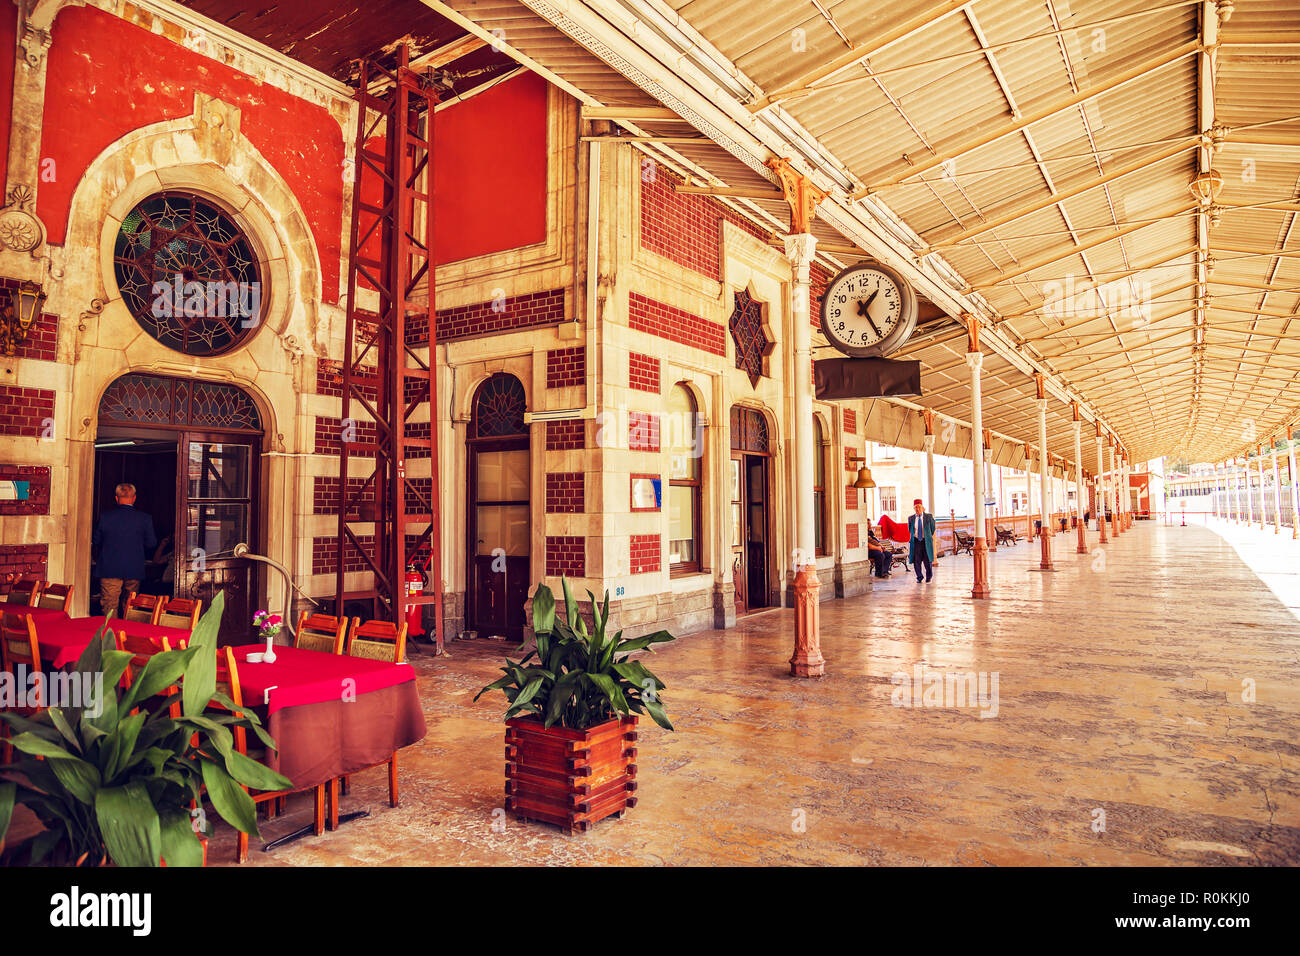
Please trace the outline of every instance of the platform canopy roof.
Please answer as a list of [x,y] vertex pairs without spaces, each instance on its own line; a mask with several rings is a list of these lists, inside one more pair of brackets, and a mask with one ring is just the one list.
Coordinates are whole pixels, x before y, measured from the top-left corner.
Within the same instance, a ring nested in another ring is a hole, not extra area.
[[830,193],[817,212],[820,258],[830,270],[868,256],[900,268],[934,308],[905,351],[923,362],[923,395],[914,403],[969,421],[963,313],[979,317],[985,353],[984,423],[1014,441],[1036,441],[1035,371],[1047,376],[1052,453],[1072,459],[1071,401],[1116,437],[1134,462],[1162,456],[1214,462],[1287,435],[1300,415],[1300,7],[1298,0],[894,0],[474,0],[381,0],[359,7],[302,2],[237,16],[235,0],[187,0],[187,5],[340,79],[347,59],[415,37],[425,53],[479,39],[478,57],[506,57],[537,70],[581,100],[585,112],[688,177],[688,188],[708,188],[780,238],[791,226],[766,160],[781,156]]

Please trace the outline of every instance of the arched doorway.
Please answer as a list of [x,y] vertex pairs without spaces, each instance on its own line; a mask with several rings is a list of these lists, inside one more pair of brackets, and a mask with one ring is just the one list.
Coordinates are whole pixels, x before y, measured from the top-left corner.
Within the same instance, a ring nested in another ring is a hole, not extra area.
[[466,611],[467,628],[484,636],[501,636],[522,641],[528,590],[531,582],[530,553],[530,440],[525,422],[526,394],[518,378],[500,372],[486,379],[475,392],[467,440],[468,462],[468,565],[470,577]]
[[772,606],[771,581],[772,558],[770,461],[771,443],[767,419],[759,409],[734,405],[730,411],[731,463],[730,485],[732,520],[732,547],[736,610],[740,614]]
[[[257,549],[259,469],[263,430],[261,417],[252,397],[234,385],[148,374],[127,374],[110,384],[100,401],[96,440],[92,526],[98,521],[99,511],[114,507],[115,485],[125,482],[137,486],[137,509],[152,514],[160,547],[147,566],[141,592],[200,599],[207,608],[218,591],[225,591],[225,610],[220,633],[224,643],[239,643],[249,638],[257,584],[251,562],[233,557],[234,546],[245,541]],[[97,576],[92,565],[91,612],[98,612]]]

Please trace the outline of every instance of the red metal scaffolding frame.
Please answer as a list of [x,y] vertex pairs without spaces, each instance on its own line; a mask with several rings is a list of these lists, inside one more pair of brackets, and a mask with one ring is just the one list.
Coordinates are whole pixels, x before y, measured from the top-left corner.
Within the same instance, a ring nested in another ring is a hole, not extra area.
[[[443,647],[443,626],[435,360],[435,281],[433,257],[433,134],[436,97],[423,76],[408,68],[409,53],[403,45],[392,70],[373,60],[360,63],[357,130],[348,270],[347,312],[342,379],[336,561],[336,612],[342,616],[346,600],[372,599],[377,614],[400,625],[412,606],[435,604],[434,643],[439,654]],[[407,476],[407,454],[430,459],[431,482],[428,494]],[[347,591],[344,582],[351,557],[362,558],[360,570],[373,573],[373,589]],[[410,566],[428,569],[428,589],[423,595],[411,595],[405,579]],[[349,463],[354,459],[373,459],[373,472],[355,487],[349,487]],[[359,282],[378,294],[378,312],[360,309],[357,299]],[[374,493],[374,518],[360,508],[368,490]],[[421,409],[428,413],[428,436],[412,434],[423,427]],[[423,302],[415,300],[416,289],[425,280],[428,292]],[[353,403],[365,411],[366,419],[353,418]],[[411,525],[425,525],[421,534],[407,535]],[[369,422],[373,423],[373,436],[364,434]]]

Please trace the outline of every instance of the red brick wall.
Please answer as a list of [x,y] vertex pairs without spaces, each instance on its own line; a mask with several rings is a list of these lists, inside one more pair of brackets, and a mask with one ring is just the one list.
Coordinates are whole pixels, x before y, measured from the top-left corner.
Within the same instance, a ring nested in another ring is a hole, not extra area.
[[493,311],[494,300],[439,311],[437,315],[437,336],[439,341],[461,339],[559,323],[565,320],[564,290],[558,289],[505,299],[496,305],[500,311]]
[[[338,455],[341,451],[342,422],[340,418],[320,416],[316,418],[315,439],[315,452]],[[373,443],[377,441],[377,427],[374,422],[357,420],[355,424],[355,443]],[[356,452],[355,448],[350,451],[350,455]]]
[[856,434],[856,412],[854,409],[846,408],[842,411],[843,421],[843,426],[846,433]]
[[660,392],[660,363],[659,359],[638,352],[629,352],[629,383],[631,388],[656,393]]
[[585,577],[585,538],[581,536],[547,536],[546,541],[546,576]]
[[846,471],[856,472],[858,463],[851,461],[851,457],[857,455],[857,450],[847,446],[844,450],[845,459],[844,466]]
[[855,548],[859,547],[859,525],[856,523],[851,523],[846,526],[846,548]]
[[846,485],[845,490],[845,507],[849,510],[857,510],[859,501],[859,490],[852,485]]
[[547,388],[559,388],[584,385],[586,380],[586,360],[585,346],[548,351],[546,360]]
[[[342,397],[343,392],[342,381],[342,362],[328,359],[320,359],[317,366],[316,390],[318,394],[338,397]],[[367,385],[361,385],[360,390],[362,395],[372,401],[377,400],[375,388]],[[363,366],[361,372],[366,375],[373,376],[378,372],[374,366]]]
[[660,448],[660,425],[658,416],[642,412],[629,412],[629,434],[628,438],[630,450],[658,452]]
[[810,267],[810,288],[809,293],[810,317],[811,325],[815,328],[820,328],[821,306],[821,298],[832,275],[828,271],[817,263],[813,263]]
[[[337,476],[314,476],[313,481],[313,514],[336,514],[338,503],[337,496],[338,480]],[[350,474],[348,480],[349,491],[354,494],[366,483],[366,476],[358,477]],[[375,500],[373,485],[365,491],[361,500],[371,502]],[[350,464],[350,471],[368,469],[365,465],[358,469],[352,469]],[[357,514],[357,508],[352,508],[349,513],[353,515]]]
[[49,514],[51,473],[49,466],[0,465],[0,480],[29,481],[29,498],[23,501],[0,501],[0,515],[22,515]]
[[[337,536],[313,538],[312,573],[317,574],[335,573],[337,568],[336,562]],[[345,563],[345,572],[358,572],[371,570],[355,547],[348,546]],[[374,539],[373,534],[358,534],[357,539],[368,548],[373,547]]]
[[51,390],[0,385],[0,434],[40,438],[43,432],[45,420],[54,416],[55,393]]
[[582,472],[547,473],[545,490],[546,502],[545,509],[547,513],[582,513],[585,509],[585,478]]
[[569,419],[569,420],[547,421],[546,426],[546,450],[559,450],[580,449],[585,447],[585,422],[580,419]]
[[0,592],[7,593],[9,589],[8,576],[13,574],[14,580],[28,574],[45,579],[47,568],[48,544],[30,545],[0,545]]
[[723,324],[712,322],[667,304],[649,298],[633,291],[629,298],[629,326],[633,329],[703,350],[718,355],[725,356],[727,329]]
[[631,535],[630,540],[630,573],[636,574],[660,571],[661,559],[660,534],[649,534],[647,535]]
[[640,239],[642,247],[664,256],[683,267],[717,280],[722,278],[720,257],[721,223],[724,219],[763,241],[767,234],[724,204],[710,197],[678,194],[675,187],[683,181],[670,171],[649,161],[642,164],[640,207],[641,214]]

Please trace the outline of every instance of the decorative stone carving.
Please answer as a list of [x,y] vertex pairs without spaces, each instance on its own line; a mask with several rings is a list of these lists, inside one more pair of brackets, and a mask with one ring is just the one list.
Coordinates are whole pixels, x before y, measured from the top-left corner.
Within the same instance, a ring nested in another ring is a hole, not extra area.
[[10,190],[7,203],[0,211],[0,245],[18,252],[34,252],[44,243],[45,229],[40,220],[29,208],[33,203],[32,189],[25,185],[18,185]]

